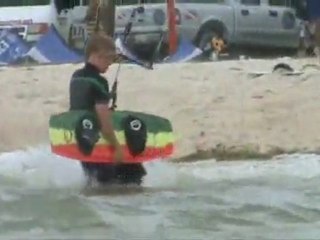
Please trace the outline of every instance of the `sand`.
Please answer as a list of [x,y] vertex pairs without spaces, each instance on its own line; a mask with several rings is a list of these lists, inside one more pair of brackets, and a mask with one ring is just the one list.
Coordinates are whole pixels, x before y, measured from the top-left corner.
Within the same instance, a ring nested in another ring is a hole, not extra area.
[[[262,154],[278,149],[286,151],[313,152],[320,150],[320,113],[319,109],[320,95],[320,70],[316,67],[307,67],[302,75],[296,76],[284,76],[278,73],[274,73],[254,78],[247,72],[252,71],[271,71],[275,63],[284,62],[299,70],[307,64],[318,64],[317,59],[274,59],[272,60],[245,60],[216,62],[156,65],[154,71],[146,70],[134,65],[123,65],[119,78],[118,108],[142,111],[159,115],[171,119],[177,138],[177,146],[174,158],[183,157],[201,150],[216,149],[250,149]],[[0,68],[0,107],[1,111],[0,124],[0,133],[1,139],[0,152],[23,149],[41,144],[48,144],[48,121],[50,114],[68,110],[68,86],[70,77],[73,71],[81,66],[81,65],[38,66],[32,67]],[[115,64],[106,75],[112,83],[116,70]]]

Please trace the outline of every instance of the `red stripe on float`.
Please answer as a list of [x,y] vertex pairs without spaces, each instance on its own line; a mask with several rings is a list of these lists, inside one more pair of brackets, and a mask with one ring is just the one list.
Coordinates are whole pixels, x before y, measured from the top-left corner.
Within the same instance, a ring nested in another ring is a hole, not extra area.
[[[84,162],[109,163],[113,163],[113,155],[114,151],[112,147],[103,146],[97,145],[90,156],[86,156],[80,152],[76,144],[70,144],[68,145],[61,145],[55,146],[51,145],[52,152],[58,155],[69,158],[77,160]],[[135,157],[130,154],[128,147],[123,147],[125,152],[125,163],[137,163],[150,161],[154,160],[158,158],[165,158],[170,156],[173,152],[174,148],[173,144],[169,144],[164,147],[147,147],[142,154]]]

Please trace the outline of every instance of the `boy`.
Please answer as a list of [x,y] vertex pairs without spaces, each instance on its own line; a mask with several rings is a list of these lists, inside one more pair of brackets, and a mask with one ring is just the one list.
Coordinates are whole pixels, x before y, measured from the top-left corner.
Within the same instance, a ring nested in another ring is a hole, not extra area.
[[[116,182],[125,183],[133,183],[140,184],[144,175],[146,174],[145,170],[141,164],[121,164],[124,156],[122,149],[116,138],[113,127],[111,118],[112,110],[109,109],[109,99],[110,101],[109,86],[107,80],[99,74],[105,73],[117,57],[116,48],[112,38],[102,34],[95,34],[88,40],[85,51],[85,66],[75,71],[71,79],[69,91],[70,97],[70,110],[87,110],[95,112],[101,127],[101,131],[103,135],[115,148],[115,164],[93,163],[81,162],[84,171],[90,180],[94,180],[101,184]],[[84,81],[87,77],[91,81]]]

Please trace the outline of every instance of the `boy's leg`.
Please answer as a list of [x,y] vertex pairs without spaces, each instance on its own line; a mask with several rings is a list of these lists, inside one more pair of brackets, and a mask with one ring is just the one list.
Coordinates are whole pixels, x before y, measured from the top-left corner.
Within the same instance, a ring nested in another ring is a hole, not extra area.
[[95,181],[102,185],[114,182],[116,179],[116,171],[115,166],[111,164],[95,163],[89,163],[81,162],[82,167],[84,171],[84,172],[88,178],[89,182]]
[[116,166],[116,174],[121,184],[135,184],[140,185],[142,182],[143,178],[147,173],[145,169],[142,164],[121,164]]

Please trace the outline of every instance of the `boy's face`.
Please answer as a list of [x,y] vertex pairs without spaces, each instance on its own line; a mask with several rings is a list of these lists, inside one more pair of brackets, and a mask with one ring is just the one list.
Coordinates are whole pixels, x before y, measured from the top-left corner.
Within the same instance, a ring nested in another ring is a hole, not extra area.
[[109,66],[113,64],[115,61],[117,57],[117,54],[114,52],[109,52],[105,51],[103,52],[97,53],[95,57],[96,59],[95,64],[98,69],[99,69],[100,73],[104,73],[108,70]]

